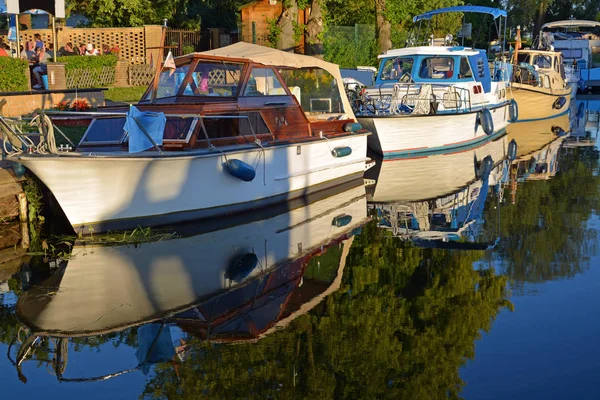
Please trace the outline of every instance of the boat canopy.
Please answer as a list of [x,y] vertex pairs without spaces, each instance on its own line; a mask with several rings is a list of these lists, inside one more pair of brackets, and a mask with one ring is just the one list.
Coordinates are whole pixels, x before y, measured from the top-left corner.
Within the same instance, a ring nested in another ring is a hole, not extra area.
[[203,55],[236,59],[246,59],[248,61],[270,66],[277,66],[285,68],[319,68],[327,71],[335,78],[344,108],[345,112],[353,118],[352,109],[345,93],[343,82],[338,65],[321,60],[314,57],[287,52],[267,47],[244,42],[239,42],[228,46],[203,52],[197,54],[201,56]]
[[504,10],[495,8],[480,6],[458,6],[442,8],[435,10],[429,11],[420,15],[418,15],[413,18],[413,22],[417,22],[421,20],[429,20],[435,15],[446,13],[454,12],[473,13],[477,13],[490,14],[496,19],[500,17],[507,17],[507,12]]
[[542,26],[542,30],[546,29],[559,28],[588,27],[600,27],[600,21],[576,20],[563,20],[561,21],[556,21],[547,23]]

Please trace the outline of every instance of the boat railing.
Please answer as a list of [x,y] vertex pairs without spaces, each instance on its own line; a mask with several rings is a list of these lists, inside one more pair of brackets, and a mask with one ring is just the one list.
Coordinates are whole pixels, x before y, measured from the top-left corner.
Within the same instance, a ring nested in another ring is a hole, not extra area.
[[[472,111],[472,102],[470,89],[461,86],[430,83],[423,84],[405,83],[396,83],[394,90],[393,98],[399,105],[401,109],[412,109],[412,113],[425,113],[425,106],[428,102],[433,109],[433,112],[437,112],[440,104],[442,105],[445,111],[456,113],[468,112]],[[420,111],[418,108],[424,108]]]

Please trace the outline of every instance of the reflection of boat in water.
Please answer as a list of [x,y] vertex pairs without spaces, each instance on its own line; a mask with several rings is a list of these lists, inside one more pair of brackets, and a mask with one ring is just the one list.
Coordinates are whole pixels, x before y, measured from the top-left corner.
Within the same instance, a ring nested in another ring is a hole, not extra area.
[[[351,241],[347,240],[367,221],[365,190],[360,181],[360,186],[346,185],[346,190],[297,208],[262,219],[260,215],[243,215],[248,219],[240,222],[236,216],[235,225],[192,236],[138,245],[102,246],[74,246],[72,259],[60,263],[59,271],[21,295],[16,306],[18,318],[33,331],[17,352],[15,363],[20,373],[22,363],[30,356],[32,348],[44,341],[46,337],[54,338],[65,354],[70,339],[100,335],[156,321],[138,328],[138,364],[135,368],[96,378],[66,379],[56,365],[58,378],[67,381],[104,379],[147,366],[148,362],[166,361],[163,356],[157,355],[179,328],[164,324],[176,322],[186,329],[211,340],[226,337],[247,338],[252,332],[263,334],[281,320],[281,324],[313,306],[338,287]],[[253,320],[244,332],[240,324]],[[232,221],[218,221],[226,226]],[[203,334],[202,328],[212,332]],[[192,227],[182,227],[183,232]]]
[[515,170],[512,174],[516,174],[517,181],[534,180],[545,180],[555,176],[558,170],[558,154],[567,136],[562,136],[556,138],[540,149],[522,156],[513,161],[513,167]]
[[599,121],[600,123],[600,102],[596,100],[581,99],[574,102],[571,108],[570,136],[565,141],[563,146],[568,148],[579,147],[590,147],[595,145],[598,132],[600,128]]
[[518,143],[517,158],[521,158],[526,156],[541,149],[545,146],[553,141],[566,137],[568,134],[570,125],[568,113],[555,117],[532,121],[518,122],[507,126],[508,140],[514,139]]
[[509,154],[509,147],[513,148],[516,144],[509,144],[506,135],[498,140],[464,152],[439,155],[423,158],[384,161],[379,163],[367,173],[368,177],[376,179],[377,183],[369,189],[368,199],[370,208],[376,210],[379,220],[380,227],[391,230],[393,235],[416,241],[423,245],[440,245],[445,242],[463,239],[476,240],[473,223],[480,218],[487,196],[489,187],[505,181],[505,161]]
[[162,317],[165,313],[177,311],[206,297],[241,284],[246,280],[261,275],[283,262],[309,255],[335,238],[347,234],[366,221],[366,204],[363,185],[313,203],[270,218],[194,236],[145,244],[116,246],[74,246],[71,259],[63,265],[62,273],[31,289],[21,296],[17,305],[17,312],[21,320],[35,330],[50,332],[54,335],[82,335],[122,329],[127,326]]

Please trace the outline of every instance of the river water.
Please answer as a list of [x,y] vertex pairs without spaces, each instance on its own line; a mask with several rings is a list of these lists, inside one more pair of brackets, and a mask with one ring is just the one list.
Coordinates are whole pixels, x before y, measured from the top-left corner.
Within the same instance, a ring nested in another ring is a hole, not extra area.
[[600,398],[600,389],[595,380],[599,371],[600,349],[593,344],[600,333],[600,301],[599,216],[600,202],[597,137],[599,101],[581,98],[569,114],[548,120],[511,124],[505,137],[480,147],[453,154],[380,162],[366,173],[365,181],[354,182],[303,201],[239,216],[132,235],[87,238],[76,242],[53,237],[37,244],[39,252],[0,267],[0,391],[5,398],[32,399],[236,398],[397,399],[531,399]]

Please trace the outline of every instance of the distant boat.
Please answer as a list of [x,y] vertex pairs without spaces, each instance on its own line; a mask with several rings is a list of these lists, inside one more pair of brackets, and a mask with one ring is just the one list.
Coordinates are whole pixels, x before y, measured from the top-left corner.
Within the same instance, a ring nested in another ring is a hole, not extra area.
[[517,101],[519,113],[517,122],[534,120],[547,118],[567,113],[570,106],[572,91],[571,85],[565,79],[565,73],[561,53],[557,52],[532,49],[514,51],[513,58],[511,91],[513,98]]
[[47,154],[16,154],[10,157],[31,170],[52,192],[75,230],[96,232],[175,223],[194,219],[228,214],[271,205],[293,199],[361,177],[369,160],[366,156],[367,132],[357,124],[344,90],[338,66],[315,58],[241,42],[223,48],[169,59],[135,109],[107,108],[95,113],[72,113],[71,117],[94,118],[74,152],[58,152],[50,147]]
[[[374,134],[368,138],[370,148],[387,158],[409,157],[450,151],[479,145],[492,140],[503,134],[505,128],[512,119],[516,119],[518,111],[516,103],[510,101],[508,63],[495,61],[491,72],[488,62],[488,56],[485,50],[466,48],[455,43],[451,34],[439,40],[431,39],[422,45],[390,50],[379,56],[380,62],[374,85],[359,93],[350,94],[359,122]],[[429,20],[435,15],[452,12],[472,12],[490,14],[495,19],[506,18],[506,11],[487,7],[469,6],[458,6],[431,11],[415,17],[414,22]]]
[[562,53],[566,65],[568,66],[572,76],[578,78],[578,86],[581,91],[600,86],[600,36],[598,36],[597,31],[600,26],[600,22],[596,21],[576,20],[565,20],[546,23],[542,26],[540,34],[540,46],[553,46],[554,50]]

